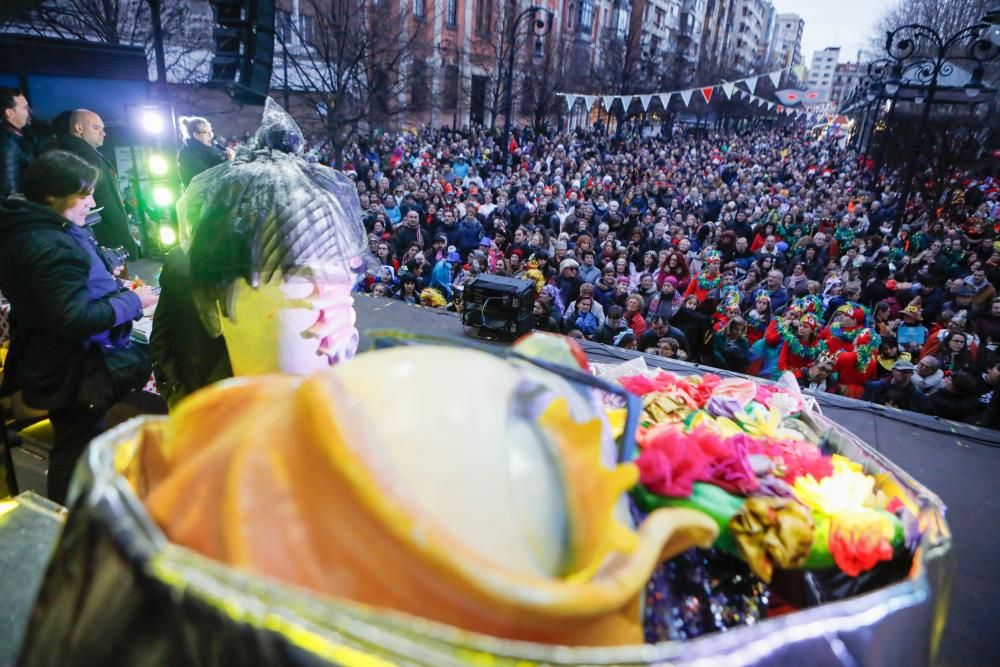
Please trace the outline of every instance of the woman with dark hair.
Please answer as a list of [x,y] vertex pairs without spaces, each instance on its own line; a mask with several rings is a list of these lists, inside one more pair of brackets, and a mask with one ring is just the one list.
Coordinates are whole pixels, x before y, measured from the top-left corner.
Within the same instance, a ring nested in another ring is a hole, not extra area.
[[747,326],[745,321],[740,317],[731,317],[724,328],[713,336],[712,364],[718,368],[730,370],[741,373],[745,372],[748,363],[749,343],[746,337]]
[[972,370],[972,357],[968,348],[968,338],[964,332],[956,331],[947,334],[935,355],[939,360],[941,369],[947,374],[963,372],[968,372]]
[[62,504],[75,463],[91,439],[103,430],[104,412],[127,393],[142,386],[149,378],[149,360],[144,350],[129,344],[132,321],[141,318],[143,309],[156,303],[157,297],[145,286],[129,291],[110,273],[91,232],[84,224],[94,204],[93,191],[100,173],[83,159],[65,151],[53,151],[42,155],[26,169],[22,186],[26,200],[10,198],[0,204],[0,290],[11,302],[12,318],[11,344],[0,394],[7,396],[20,392],[27,406],[48,411],[55,438],[48,473],[48,496]]
[[928,412],[935,416],[956,421],[971,421],[979,412],[981,407],[975,389],[976,385],[974,377],[968,372],[961,371],[954,373],[945,379],[943,388],[932,395],[929,400]]

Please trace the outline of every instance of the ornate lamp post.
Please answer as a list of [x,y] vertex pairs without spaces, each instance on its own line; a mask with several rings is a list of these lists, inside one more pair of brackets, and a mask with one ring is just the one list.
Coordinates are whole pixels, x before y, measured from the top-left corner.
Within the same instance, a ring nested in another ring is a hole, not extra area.
[[889,71],[890,77],[885,84],[886,93],[893,96],[905,85],[918,85],[922,93],[913,102],[923,105],[920,123],[905,170],[901,197],[895,223],[895,230],[902,224],[910,196],[923,137],[926,131],[930,110],[939,86],[939,78],[950,76],[954,71],[953,61],[970,61],[975,63],[972,80],[966,87],[966,93],[974,98],[982,88],[982,65],[1000,56],[1000,45],[993,43],[988,37],[988,25],[984,23],[965,28],[946,38],[932,28],[919,24],[909,24],[887,33],[885,50],[892,65]]
[[[505,79],[504,128],[501,151],[506,157],[504,161],[506,165],[510,166],[512,162],[512,156],[509,150],[513,101],[512,89],[513,85],[513,73],[517,48],[517,36],[523,20],[529,20],[531,33],[535,36],[535,42],[533,55],[536,60],[543,56],[543,38],[552,30],[553,14],[550,10],[536,5],[532,5],[523,10],[512,20],[507,37],[508,43],[508,61]],[[513,1],[510,6],[514,7]]]

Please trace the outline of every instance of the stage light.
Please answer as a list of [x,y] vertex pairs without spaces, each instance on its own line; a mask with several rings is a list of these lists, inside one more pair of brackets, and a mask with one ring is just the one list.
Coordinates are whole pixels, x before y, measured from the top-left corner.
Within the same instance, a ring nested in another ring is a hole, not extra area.
[[161,225],[159,229],[159,238],[161,245],[167,246],[171,246],[175,244],[177,240],[177,236],[175,230],[171,227],[167,225]]
[[151,134],[158,135],[162,133],[165,125],[164,118],[160,111],[154,108],[146,108],[141,111],[140,121],[142,126],[145,131]]
[[160,207],[166,207],[172,204],[174,200],[173,192],[167,186],[157,185],[159,186],[154,186],[152,194],[154,203]]
[[152,154],[148,161],[149,172],[154,176],[165,176],[169,170],[169,165],[165,157],[159,154]]

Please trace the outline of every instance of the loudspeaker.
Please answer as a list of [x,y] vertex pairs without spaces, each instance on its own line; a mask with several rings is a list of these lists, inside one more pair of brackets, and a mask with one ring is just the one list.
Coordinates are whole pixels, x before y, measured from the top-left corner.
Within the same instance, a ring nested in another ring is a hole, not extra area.
[[512,340],[530,331],[532,327],[535,283],[529,280],[522,280],[488,274],[481,274],[464,287],[463,302],[462,323],[464,327],[476,329],[476,337]]
[[211,83],[227,86],[233,96],[251,102],[262,103],[269,90],[273,63],[276,13],[274,0],[210,0],[216,19],[216,27],[214,31],[215,49],[212,65]]

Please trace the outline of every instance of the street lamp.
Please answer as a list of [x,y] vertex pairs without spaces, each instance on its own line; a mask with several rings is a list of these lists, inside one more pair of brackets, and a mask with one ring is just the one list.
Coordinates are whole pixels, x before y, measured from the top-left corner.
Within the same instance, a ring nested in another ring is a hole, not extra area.
[[535,43],[533,53],[533,58],[537,63],[543,55],[543,38],[551,32],[554,15],[550,10],[533,4],[520,12],[512,21],[508,35],[508,61],[505,79],[504,128],[501,150],[506,157],[505,162],[509,167],[512,163],[512,155],[509,149],[511,129],[511,118],[513,111],[513,73],[518,31],[522,21],[530,19],[531,32],[535,35]]
[[[918,94],[923,105],[920,123],[906,167],[894,230],[903,223],[921,149],[935,95],[938,89],[940,75],[948,77],[954,70],[954,60],[975,61],[978,70],[985,63],[996,59],[1000,54],[1000,46],[990,39],[987,32],[988,24],[980,23],[960,30],[946,38],[931,27],[919,24],[908,24],[887,33],[885,49],[890,61],[894,63],[890,80],[886,82],[886,92],[894,96],[902,82],[904,72],[910,72],[909,79],[914,87],[922,88]],[[1000,13],[995,4],[985,18],[991,20],[1000,20]],[[975,71],[970,85],[975,89]]]

